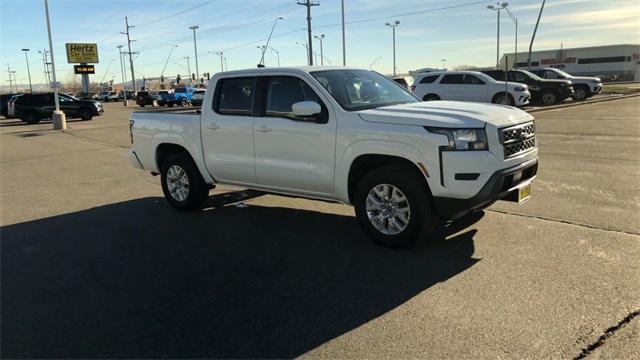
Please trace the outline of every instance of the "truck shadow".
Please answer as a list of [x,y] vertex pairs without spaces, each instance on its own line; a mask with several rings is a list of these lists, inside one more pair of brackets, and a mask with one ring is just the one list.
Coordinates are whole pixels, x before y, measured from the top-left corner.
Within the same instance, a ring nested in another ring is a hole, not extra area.
[[181,214],[169,208],[162,198],[151,197],[107,205],[73,213],[1,227],[2,358],[287,358],[299,356],[394,309],[435,284],[446,281],[474,265],[473,229],[451,236],[479,219],[480,214],[442,229],[438,243],[410,250],[392,250],[376,246],[364,236],[352,217],[292,209],[225,205],[261,194],[247,191],[213,196],[206,211]]

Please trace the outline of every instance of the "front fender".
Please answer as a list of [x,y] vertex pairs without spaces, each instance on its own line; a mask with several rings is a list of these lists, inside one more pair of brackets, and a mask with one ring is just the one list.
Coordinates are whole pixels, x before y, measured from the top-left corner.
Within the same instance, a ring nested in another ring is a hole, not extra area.
[[[345,203],[350,203],[348,191],[349,173],[354,160],[363,155],[383,155],[399,157],[410,161],[417,166],[418,163],[423,164],[428,170],[432,164],[419,150],[412,146],[404,143],[386,141],[367,140],[363,140],[352,143],[348,146],[341,157],[336,161],[335,182],[336,195],[337,199]],[[426,180],[431,187],[431,179],[427,175]]]

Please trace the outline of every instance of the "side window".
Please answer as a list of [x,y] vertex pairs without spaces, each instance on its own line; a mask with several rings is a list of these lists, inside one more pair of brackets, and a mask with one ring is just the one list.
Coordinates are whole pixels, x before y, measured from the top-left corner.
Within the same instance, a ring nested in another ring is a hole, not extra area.
[[440,84],[462,84],[463,82],[463,75],[461,74],[451,74],[447,75],[444,75],[440,82]]
[[509,80],[515,82],[526,83],[528,80],[528,78],[523,74],[519,72],[509,72]]
[[316,94],[307,83],[300,79],[295,77],[282,76],[280,77],[272,77],[267,80],[265,116],[285,117],[297,120],[305,120],[297,118],[292,112],[292,105],[298,102],[308,100],[318,102],[322,107],[322,102]]
[[435,82],[435,80],[441,75],[431,75],[422,78],[419,83],[422,84],[430,84]]
[[255,83],[255,79],[251,77],[252,78],[230,78],[220,80],[220,83],[217,88],[217,95],[216,93],[217,104],[214,104],[214,110],[221,114],[232,115],[240,115],[251,116],[252,101],[254,93]]
[[546,73],[545,74],[544,78],[549,79],[559,79],[558,74],[553,71],[548,70],[544,72]]
[[465,74],[464,77],[464,84],[477,85],[484,85],[485,83],[484,81],[480,79],[476,76],[475,75]]

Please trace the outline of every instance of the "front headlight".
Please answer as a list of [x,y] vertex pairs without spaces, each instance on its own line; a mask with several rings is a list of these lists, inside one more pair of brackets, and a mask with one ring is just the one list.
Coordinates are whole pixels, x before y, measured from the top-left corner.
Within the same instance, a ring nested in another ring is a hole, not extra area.
[[476,128],[472,129],[458,129],[436,128],[430,128],[426,127],[425,129],[430,132],[447,136],[449,144],[447,150],[488,150],[488,144],[485,129],[480,129]]
[[516,86],[515,88],[514,86],[514,91],[521,92],[523,92],[527,90],[527,88],[526,87]]

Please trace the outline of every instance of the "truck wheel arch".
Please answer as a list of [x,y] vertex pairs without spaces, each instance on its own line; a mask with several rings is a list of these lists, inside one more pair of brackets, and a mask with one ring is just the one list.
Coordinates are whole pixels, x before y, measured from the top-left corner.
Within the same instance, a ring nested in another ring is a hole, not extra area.
[[162,143],[157,146],[155,155],[156,165],[159,170],[162,164],[169,155],[179,153],[183,153],[189,156],[191,160],[195,162],[193,158],[187,149],[180,145],[172,143]]
[[358,184],[365,175],[374,169],[390,165],[398,165],[408,169],[410,171],[415,171],[421,180],[422,179],[424,187],[428,192],[431,197],[431,192],[424,173],[416,163],[406,158],[392,155],[376,154],[363,154],[354,159],[350,167],[348,177],[348,194],[349,202],[353,204],[353,197]]

